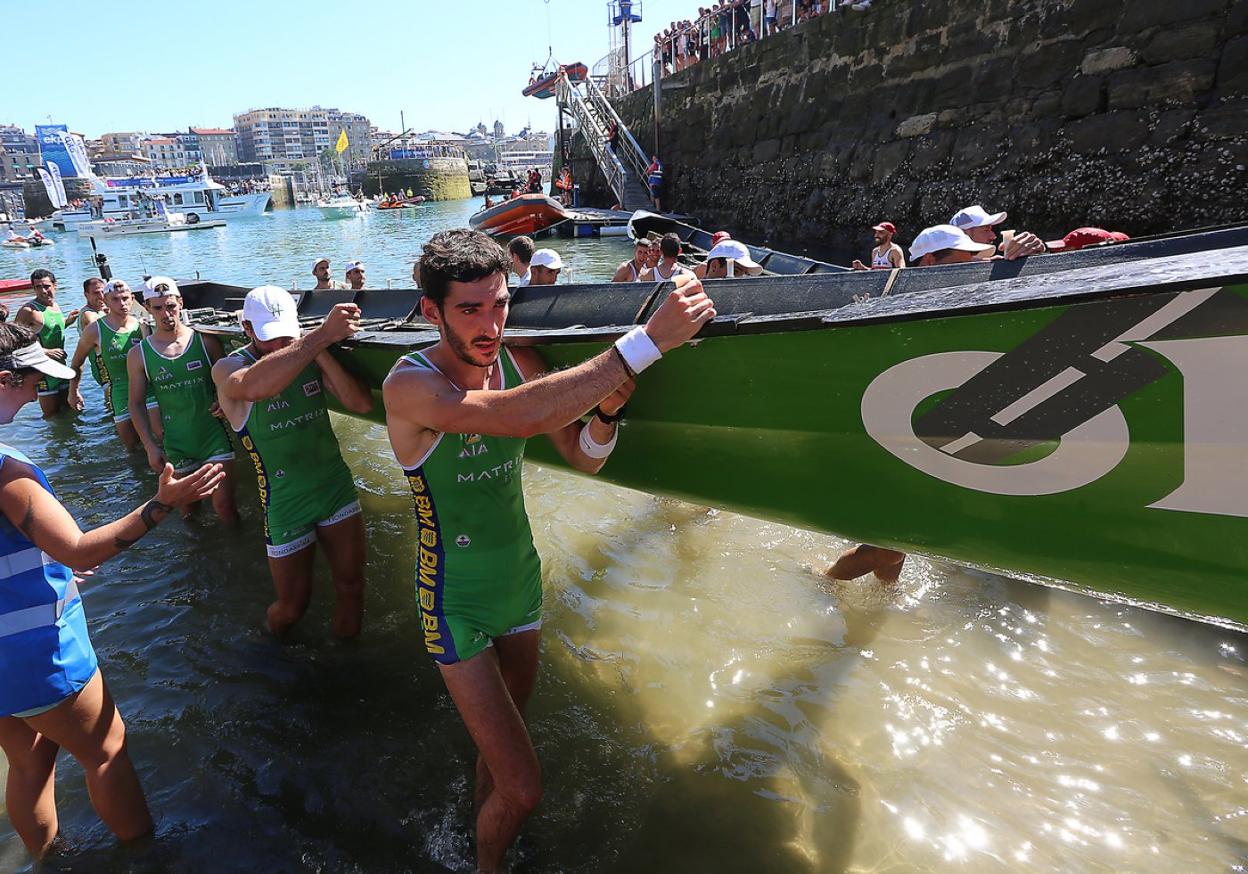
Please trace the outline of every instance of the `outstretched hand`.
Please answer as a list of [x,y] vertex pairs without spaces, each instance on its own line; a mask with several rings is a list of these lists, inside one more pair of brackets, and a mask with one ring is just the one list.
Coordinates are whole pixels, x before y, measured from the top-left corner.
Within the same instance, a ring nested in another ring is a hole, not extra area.
[[701,327],[716,316],[713,302],[704,290],[701,282],[691,275],[681,274],[674,279],[675,288],[671,291],[663,303],[647,322],[645,330],[662,354],[679,346],[697,334]]
[[170,507],[184,507],[209,497],[221,482],[225,475],[222,464],[205,464],[196,470],[182,477],[176,477],[173,466],[166,462],[160,475],[158,488],[155,501]]

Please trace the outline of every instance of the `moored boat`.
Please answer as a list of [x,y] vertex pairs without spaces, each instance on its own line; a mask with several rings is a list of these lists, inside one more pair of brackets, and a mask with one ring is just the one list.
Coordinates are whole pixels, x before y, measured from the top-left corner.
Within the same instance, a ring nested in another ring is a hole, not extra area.
[[171,212],[163,216],[116,220],[110,219],[79,223],[74,226],[80,237],[105,238],[158,233],[175,233],[224,227],[226,223],[223,219],[201,220],[198,215]]
[[366,202],[359,201],[349,196],[345,195],[318,200],[315,205],[326,219],[354,218],[367,214],[369,208]]
[[[1248,364],[1248,226],[1026,259],[906,270],[718,280],[706,284],[721,314],[694,343],[667,355],[630,402],[623,438],[601,475],[620,484],[908,551],[916,551],[1238,626],[1248,624],[1248,396],[1239,375]],[[583,360],[653,312],[666,286],[636,283],[533,287],[516,291],[506,342],[535,346],[557,368]],[[363,333],[334,352],[346,365],[367,375],[376,389],[398,356],[436,342],[437,333],[415,318],[418,291],[303,292],[299,312],[313,325],[339,300],[355,299],[364,311]],[[215,309],[196,329],[241,339],[234,313],[246,290],[207,283],[186,284],[187,306]],[[543,463],[560,463],[543,441],[532,441],[529,456]]]
[[494,236],[506,236],[536,233],[568,217],[566,210],[559,202],[544,194],[523,194],[479,211],[470,218],[469,223],[472,228]]

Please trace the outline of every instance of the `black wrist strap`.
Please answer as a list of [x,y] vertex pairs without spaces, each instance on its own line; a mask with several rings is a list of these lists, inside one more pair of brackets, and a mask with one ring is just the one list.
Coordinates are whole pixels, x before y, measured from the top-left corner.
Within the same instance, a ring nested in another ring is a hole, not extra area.
[[614,415],[605,414],[600,407],[595,407],[595,417],[605,424],[613,424],[617,423],[624,418],[626,411],[626,407],[622,406]]
[[630,378],[635,378],[637,375],[630,366],[618,346],[612,344],[612,349],[623,366],[626,373]]

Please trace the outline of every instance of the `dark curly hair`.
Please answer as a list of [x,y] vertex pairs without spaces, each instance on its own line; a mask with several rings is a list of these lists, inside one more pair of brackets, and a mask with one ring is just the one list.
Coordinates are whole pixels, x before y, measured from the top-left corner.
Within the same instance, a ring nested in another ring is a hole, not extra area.
[[506,275],[509,265],[505,252],[493,239],[478,231],[461,228],[439,232],[424,246],[419,263],[420,286],[423,293],[441,308],[448,294],[450,281],[471,282],[499,273]]

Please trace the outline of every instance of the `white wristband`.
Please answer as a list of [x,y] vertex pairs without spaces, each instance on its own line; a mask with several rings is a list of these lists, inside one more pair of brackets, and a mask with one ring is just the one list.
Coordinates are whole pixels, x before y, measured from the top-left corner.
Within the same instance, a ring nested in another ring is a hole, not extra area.
[[616,444],[618,437],[618,426],[607,444],[598,444],[590,433],[590,423],[585,423],[582,428],[579,437],[579,444],[583,453],[589,457],[596,459],[605,459],[610,455]]
[[629,368],[634,374],[638,374],[661,358],[662,354],[643,327],[636,327],[620,338],[615,341],[615,346]]

